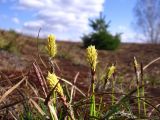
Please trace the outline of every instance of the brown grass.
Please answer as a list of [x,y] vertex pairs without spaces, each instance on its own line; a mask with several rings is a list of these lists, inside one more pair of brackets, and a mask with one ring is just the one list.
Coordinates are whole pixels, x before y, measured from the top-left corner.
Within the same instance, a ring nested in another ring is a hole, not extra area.
[[[48,65],[48,61],[45,49],[46,40],[42,39],[39,40],[39,53],[44,63],[40,60],[37,53],[37,49],[36,38],[31,37],[18,34],[14,39],[20,48],[20,55],[16,55],[11,52],[0,50],[0,88],[6,89],[0,92],[3,93],[9,87],[6,82],[8,78],[10,80],[14,83],[16,83],[22,79],[24,75],[28,75],[28,81],[38,89],[39,84],[34,70],[31,64],[36,60],[42,70],[42,74],[46,75],[47,74],[45,70],[49,69],[49,66],[44,66],[44,64]],[[129,88],[134,88],[134,76],[133,57],[136,56],[137,60],[143,63],[143,67],[154,59],[160,57],[160,45],[146,44],[128,44],[124,43],[115,51],[98,51],[99,61],[97,71],[97,76],[99,81],[105,69],[113,63],[115,63],[117,68],[117,74],[116,72],[117,80],[117,84],[122,82],[126,84],[122,86],[124,88],[122,92]],[[60,70],[56,69],[56,72],[59,76],[71,81],[73,84],[75,76],[79,73],[76,84],[82,91],[86,93],[88,91],[88,87],[90,83],[89,74],[89,69],[86,62],[85,50],[82,45],[82,43],[66,42],[58,41],[58,54],[55,60]],[[160,90],[159,84],[160,86],[160,60],[159,60],[149,66],[144,72],[144,78],[146,82],[151,83],[147,87],[146,92],[147,96],[154,98],[153,102],[155,105],[160,102],[159,97],[160,97],[158,92],[156,92]],[[12,37],[12,33],[5,31],[0,31],[0,36],[3,36],[6,40]],[[29,101],[35,106],[37,105],[31,100]],[[43,114],[38,107],[36,108]],[[6,97],[2,97],[2,93],[1,95],[1,99]],[[9,95],[7,93],[3,95]],[[30,86],[30,91],[32,88]],[[117,91],[121,89],[117,89]],[[77,99],[79,98],[74,98]]]

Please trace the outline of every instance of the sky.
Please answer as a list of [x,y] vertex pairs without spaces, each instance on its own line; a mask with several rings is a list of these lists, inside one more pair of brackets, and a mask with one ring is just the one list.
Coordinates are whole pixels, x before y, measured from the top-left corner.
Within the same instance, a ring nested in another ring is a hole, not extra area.
[[98,17],[101,11],[106,17],[106,22],[111,21],[109,31],[113,34],[122,33],[122,42],[141,42],[136,39],[137,34],[134,29],[133,24],[134,19],[133,8],[135,4],[136,0],[0,0],[0,29],[4,29],[8,30],[12,29],[18,32],[25,34],[37,36],[39,28],[41,29],[40,37],[46,37],[50,34],[55,34],[59,40],[63,40],[80,41],[81,37],[85,34],[91,32],[91,28],[89,27],[89,23],[88,19],[93,19]]

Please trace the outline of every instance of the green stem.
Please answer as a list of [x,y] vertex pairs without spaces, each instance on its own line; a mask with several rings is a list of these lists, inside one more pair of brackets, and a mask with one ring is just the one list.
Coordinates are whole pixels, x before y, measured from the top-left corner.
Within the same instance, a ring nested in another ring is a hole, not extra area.
[[100,116],[100,111],[102,106],[103,98],[101,95],[100,100],[98,110],[98,115],[96,116]]
[[140,94],[139,83],[137,86],[137,93],[138,105],[138,113],[140,117],[140,112],[141,114],[140,109],[141,108],[140,101]]
[[57,95],[55,91],[53,93],[53,104],[56,109],[56,101]]
[[114,81],[112,79],[112,97],[111,95],[112,99],[112,104],[113,106],[115,101],[114,98],[115,98],[114,93]]
[[90,101],[91,99],[90,110],[90,116],[95,116],[95,112],[96,114],[95,109],[95,100],[94,87],[95,87],[93,83],[92,86],[92,93],[91,97]]
[[95,106],[96,108],[95,103],[95,82],[94,84],[95,78],[95,71],[91,71],[92,76],[91,83],[91,95],[90,102],[91,100],[90,109],[90,116],[96,116],[96,111],[95,108],[96,110]]
[[145,94],[144,81],[142,81],[142,86],[143,84],[142,91],[143,102],[143,106],[144,114],[146,117],[146,107],[145,98]]
[[143,78],[143,64],[141,62],[141,74],[142,88],[142,95],[143,99],[142,97],[143,101],[143,106],[144,116],[148,115],[146,113],[146,108],[145,95],[145,82]]

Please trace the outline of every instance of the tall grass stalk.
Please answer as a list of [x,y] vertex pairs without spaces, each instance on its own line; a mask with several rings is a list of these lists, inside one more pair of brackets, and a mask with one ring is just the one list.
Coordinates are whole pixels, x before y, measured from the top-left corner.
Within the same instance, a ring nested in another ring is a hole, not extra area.
[[115,90],[115,75],[114,77],[115,69],[116,69],[115,65],[111,64],[113,65],[108,68],[107,77],[108,81],[112,76],[113,78],[111,82],[111,88],[112,86],[111,90],[112,88],[111,96],[112,106],[115,102],[115,98],[114,94]]
[[98,108],[98,112],[97,116],[100,117],[101,107],[102,107],[103,97],[101,95],[99,104]]
[[140,69],[141,73],[140,71],[141,75],[142,87],[142,94],[141,92],[143,101],[143,107],[144,115],[146,118],[147,112],[146,108],[145,95],[145,82],[143,78],[143,64],[141,63]]
[[[142,91],[143,103],[143,108],[144,114],[146,117],[147,113],[146,107],[145,96],[145,89],[146,88],[142,87]],[[143,87],[144,86],[144,82],[142,82]]]
[[114,86],[114,81],[112,81],[112,96],[111,94],[112,100],[112,105],[114,105],[115,101],[114,91],[115,93]]
[[90,116],[96,116],[96,109],[95,96],[95,82],[94,84],[95,78],[95,71],[94,74],[92,70],[92,74],[91,87],[91,93],[90,102],[91,100],[90,109]]
[[88,47],[87,50],[87,59],[90,66],[91,72],[91,90],[90,103],[91,101],[90,106],[90,116],[96,117],[96,110],[95,95],[95,84],[96,76],[95,72],[96,74],[95,70],[96,72],[97,58],[97,52],[95,48],[95,46],[92,46],[92,45]]
[[140,69],[139,71],[140,67],[137,61],[136,57],[134,57],[134,65],[136,77],[137,89],[137,96],[138,110],[138,115],[140,118],[141,110],[141,103],[140,99],[141,95],[140,88]]
[[138,105],[138,114],[140,118],[141,111],[141,107],[140,98],[140,94],[139,83],[137,86],[137,93]]

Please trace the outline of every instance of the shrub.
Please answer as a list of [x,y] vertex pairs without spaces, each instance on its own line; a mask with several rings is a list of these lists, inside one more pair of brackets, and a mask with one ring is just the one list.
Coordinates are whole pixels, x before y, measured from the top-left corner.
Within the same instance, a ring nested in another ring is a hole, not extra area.
[[17,43],[16,44],[15,39],[12,40],[4,38],[5,37],[0,37],[0,50],[3,50],[14,53],[18,55],[19,53],[19,51]]
[[10,42],[6,41],[3,37],[0,37],[0,49],[6,49],[9,43]]
[[109,23],[106,24],[105,21],[105,17],[103,17],[100,13],[100,18],[98,18],[94,20],[90,20],[90,26],[92,27],[93,31],[93,32],[87,35],[84,35],[82,38],[84,47],[86,48],[87,47],[90,45],[95,45],[96,49],[109,50],[115,50],[120,44],[120,34],[117,34],[114,36],[107,30],[109,26]]
[[8,32],[8,36],[9,38],[14,40],[15,39],[20,35],[15,31],[16,30],[10,29]]

